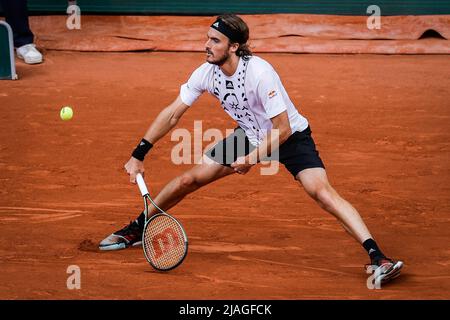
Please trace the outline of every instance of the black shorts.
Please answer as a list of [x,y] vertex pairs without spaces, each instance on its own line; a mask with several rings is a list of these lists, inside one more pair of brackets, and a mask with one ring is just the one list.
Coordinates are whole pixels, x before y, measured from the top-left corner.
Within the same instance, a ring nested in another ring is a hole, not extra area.
[[[295,177],[302,170],[310,168],[325,168],[317,150],[311,134],[310,126],[301,132],[296,131],[280,146],[279,150],[278,159],[273,159],[273,157],[269,157],[270,160],[277,160],[284,165],[291,174]],[[247,155],[256,148],[249,141],[243,129],[238,126],[233,133],[218,143],[212,148],[206,152],[207,156],[218,163],[229,167],[239,157]]]

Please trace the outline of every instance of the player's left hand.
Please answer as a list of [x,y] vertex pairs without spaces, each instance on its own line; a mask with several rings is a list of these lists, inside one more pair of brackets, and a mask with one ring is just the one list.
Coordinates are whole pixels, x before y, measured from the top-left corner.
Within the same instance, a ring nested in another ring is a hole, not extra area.
[[236,161],[231,164],[231,168],[233,168],[235,172],[239,173],[244,175],[245,174],[250,170],[253,165],[254,164],[250,164],[248,158],[246,157],[238,157]]

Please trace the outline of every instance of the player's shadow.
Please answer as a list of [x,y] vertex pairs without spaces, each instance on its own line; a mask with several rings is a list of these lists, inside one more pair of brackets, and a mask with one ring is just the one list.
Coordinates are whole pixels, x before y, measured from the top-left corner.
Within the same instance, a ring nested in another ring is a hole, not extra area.
[[398,277],[384,284],[382,284],[382,288],[384,287],[388,288],[392,286],[399,285],[403,285],[403,284],[408,282],[408,280],[412,277],[407,273],[401,273]]

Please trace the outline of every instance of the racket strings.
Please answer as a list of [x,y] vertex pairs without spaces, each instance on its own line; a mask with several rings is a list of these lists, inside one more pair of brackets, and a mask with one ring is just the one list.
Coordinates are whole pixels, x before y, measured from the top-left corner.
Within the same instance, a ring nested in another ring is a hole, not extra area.
[[164,215],[157,215],[149,221],[145,229],[143,238],[144,242],[144,248],[146,255],[152,264],[158,269],[164,270],[172,268],[182,261],[186,253],[186,249],[185,236],[183,231],[177,222],[171,217]]

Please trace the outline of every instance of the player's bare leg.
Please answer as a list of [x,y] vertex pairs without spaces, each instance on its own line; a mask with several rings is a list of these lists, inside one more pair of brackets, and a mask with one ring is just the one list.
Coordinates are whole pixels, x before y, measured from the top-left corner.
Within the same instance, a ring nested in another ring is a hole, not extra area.
[[[170,181],[159,193],[154,200],[156,204],[164,210],[168,210],[174,206],[179,202],[187,195],[197,190],[203,186],[236,172],[233,169],[222,165],[210,160],[207,156],[203,156],[202,163],[195,166],[191,169]],[[149,215],[157,214],[160,211],[153,207],[149,209]]]
[[[154,199],[155,203],[164,210],[168,210],[178,203],[188,194],[198,189],[203,186],[228,175],[235,173],[233,169],[217,163],[205,156],[204,155],[202,163],[195,166],[180,176],[175,178],[166,185]],[[101,241],[99,245],[100,250],[117,250],[139,245],[141,244],[142,234],[143,227],[145,223],[145,217],[143,212],[135,221],[131,221],[129,225],[111,234]],[[151,205],[149,208],[149,217],[159,211]]]
[[375,275],[373,279],[374,283],[385,283],[399,276],[401,270],[403,265],[403,261],[398,261],[385,257],[373,239],[368,229],[357,210],[348,202],[340,196],[331,186],[328,181],[324,168],[314,168],[310,169],[306,169],[297,174],[296,179],[300,181],[306,192],[324,209],[335,216],[349,233],[366,249],[372,262],[365,267],[371,266],[371,270]]
[[348,202],[339,195],[333,188],[328,181],[326,171],[322,168],[312,168],[303,170],[297,174],[296,179],[299,180],[305,190],[323,209],[332,214],[339,220],[347,231],[361,244],[366,240],[372,237],[369,231],[357,210]]

